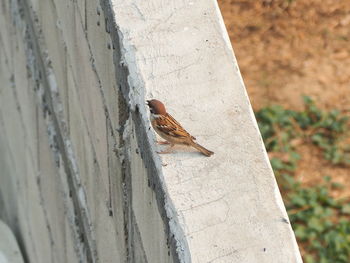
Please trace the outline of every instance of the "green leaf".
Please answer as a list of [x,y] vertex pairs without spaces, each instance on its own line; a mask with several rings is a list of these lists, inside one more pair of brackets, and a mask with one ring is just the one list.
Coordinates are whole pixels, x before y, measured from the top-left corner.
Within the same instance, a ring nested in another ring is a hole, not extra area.
[[271,157],[270,163],[271,161],[271,165],[274,170],[283,170],[285,167],[284,163],[278,158],[274,158],[276,157],[272,158]]
[[344,214],[349,214],[350,216],[350,204],[345,204],[347,205],[343,205],[341,208],[341,212]]
[[291,203],[296,206],[299,207],[305,206],[307,204],[307,200],[306,200],[302,197],[298,195],[294,195],[291,199]]

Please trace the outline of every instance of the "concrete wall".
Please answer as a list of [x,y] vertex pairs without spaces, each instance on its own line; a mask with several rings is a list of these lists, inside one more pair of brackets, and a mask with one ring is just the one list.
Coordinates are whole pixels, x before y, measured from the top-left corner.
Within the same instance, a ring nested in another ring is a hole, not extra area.
[[[300,255],[250,107],[248,98],[215,1],[211,0],[198,1],[70,0],[0,0],[0,218],[6,222],[14,232],[27,262],[282,262],[301,262]],[[188,149],[179,148],[177,153],[160,158],[156,153],[155,136],[150,126],[144,100],[153,96],[169,104],[169,111],[204,144],[215,152],[214,157],[206,158]]]

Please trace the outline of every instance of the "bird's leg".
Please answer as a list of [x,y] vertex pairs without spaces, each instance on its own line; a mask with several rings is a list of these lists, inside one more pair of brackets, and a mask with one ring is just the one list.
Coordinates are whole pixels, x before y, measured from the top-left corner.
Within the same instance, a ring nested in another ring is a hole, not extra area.
[[162,145],[166,145],[171,144],[167,141],[156,141],[158,145],[159,144]]
[[165,150],[157,152],[159,154],[167,154],[172,152],[171,149],[174,145],[175,144],[168,143],[171,145],[165,149]]

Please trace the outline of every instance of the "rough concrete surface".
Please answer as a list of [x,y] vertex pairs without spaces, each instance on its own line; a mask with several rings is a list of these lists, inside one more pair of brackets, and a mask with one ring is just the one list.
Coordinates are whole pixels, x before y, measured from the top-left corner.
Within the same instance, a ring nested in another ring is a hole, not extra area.
[[155,98],[164,102],[168,107],[168,111],[196,137],[197,141],[215,152],[212,157],[206,158],[192,150],[180,147],[172,154],[162,156],[164,180],[187,240],[193,262],[301,262],[300,253],[257,127],[256,122],[245,89],[216,1],[172,1],[168,2],[157,0],[143,2],[129,1],[114,1],[117,23],[121,32],[124,51],[124,59],[130,71],[129,84],[137,92],[146,94],[146,98]]
[[[215,1],[209,0],[202,1],[60,0],[0,0],[0,219],[6,222],[14,233],[26,262],[161,262],[301,262],[297,246],[250,107],[234,56]],[[170,111],[202,144],[215,152],[214,156],[206,158],[191,150],[180,148],[177,153],[160,157],[156,153],[155,136],[150,126],[145,98],[157,98],[165,102]]]
[[145,140],[146,125],[130,96],[131,92],[128,82],[129,70],[123,63],[118,29],[110,1],[70,1],[66,0],[32,1],[2,0],[0,4],[0,109],[0,216],[12,229],[19,243],[26,262],[189,262],[189,251],[185,247],[176,218],[170,212],[175,210],[170,203],[159,176],[161,172],[155,163],[148,140]]

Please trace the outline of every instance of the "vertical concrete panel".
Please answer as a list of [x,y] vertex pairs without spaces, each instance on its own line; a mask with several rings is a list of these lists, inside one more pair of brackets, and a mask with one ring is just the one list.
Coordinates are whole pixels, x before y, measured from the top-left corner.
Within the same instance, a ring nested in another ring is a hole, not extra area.
[[[133,155],[132,161],[133,165],[131,168],[132,180],[132,206],[135,223],[134,224],[135,251],[137,258],[146,258],[148,262],[175,262],[171,254],[165,228],[164,229],[162,219],[159,214],[156,194],[154,192],[153,184],[148,178],[144,162],[139,153],[138,155]],[[136,151],[137,147],[137,142],[135,138],[131,143],[131,151]],[[135,262],[143,262],[144,259],[139,261],[135,258]],[[134,133],[134,138],[137,136]]]
[[[1,201],[6,211],[0,214],[6,219],[12,221],[12,226],[21,242],[27,258],[34,262],[76,262],[99,259],[106,263],[119,258],[123,262],[123,244],[124,240],[122,216],[115,215],[110,211],[113,202],[122,211],[122,191],[113,189],[120,196],[113,196],[117,201],[112,201],[109,171],[117,177],[118,163],[114,160],[110,162],[114,165],[109,167],[108,153],[113,152],[115,142],[111,141],[111,148],[107,143],[107,132],[105,110],[102,101],[98,79],[94,73],[89,46],[80,12],[73,1],[24,2],[23,7],[16,1],[11,1],[12,11],[1,17],[4,23],[0,32],[3,44],[0,52],[4,54],[1,59],[1,82],[8,85],[0,93],[1,107],[1,168],[5,171],[1,175]],[[88,203],[85,216],[90,217],[91,227],[89,255],[85,257],[83,236],[80,236],[75,201],[83,204],[85,199]],[[73,193],[69,177],[76,176],[65,172],[68,170],[80,171],[83,190],[79,193]],[[72,156],[68,156],[66,151],[70,145],[74,152]],[[113,180],[115,188],[120,188],[120,180]],[[99,245],[95,247],[95,236]],[[68,164],[66,158],[73,158]],[[72,201],[73,195],[79,200]],[[60,136],[65,138],[60,142]],[[78,165],[76,170],[72,165]],[[108,46],[102,41],[103,46]]]

